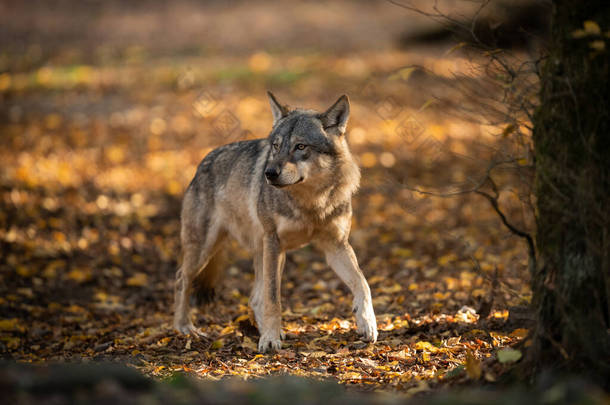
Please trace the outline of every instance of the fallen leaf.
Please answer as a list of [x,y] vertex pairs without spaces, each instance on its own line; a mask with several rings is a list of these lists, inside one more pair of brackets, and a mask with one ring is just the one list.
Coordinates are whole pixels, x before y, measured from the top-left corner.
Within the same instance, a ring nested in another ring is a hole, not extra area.
[[171,337],[164,337],[157,342],[157,346],[164,347],[168,345],[171,340]]
[[503,348],[498,351],[497,354],[498,361],[501,363],[510,363],[515,362],[521,359],[522,355],[521,351],[511,348]]
[[133,286],[140,287],[144,286],[148,284],[148,278],[146,274],[144,273],[138,272],[140,273],[137,273],[133,276],[127,279],[126,284],[129,286]]
[[513,330],[510,335],[510,336],[520,338],[524,338],[528,336],[529,330],[524,328],[519,328],[514,330]]
[[434,353],[438,352],[439,348],[426,341],[418,341],[414,346],[415,349],[429,352]]
[[481,379],[482,371],[482,365],[480,360],[475,357],[471,351],[468,351],[466,354],[465,369],[470,379],[475,380]]
[[24,332],[25,330],[24,326],[22,325],[21,324],[19,319],[17,318],[13,318],[9,319],[6,319],[0,320],[0,331],[15,331]]
[[67,273],[66,277],[69,279],[74,281],[80,284],[81,283],[85,282],[91,279],[92,277],[91,271],[88,269],[80,268],[76,268]]

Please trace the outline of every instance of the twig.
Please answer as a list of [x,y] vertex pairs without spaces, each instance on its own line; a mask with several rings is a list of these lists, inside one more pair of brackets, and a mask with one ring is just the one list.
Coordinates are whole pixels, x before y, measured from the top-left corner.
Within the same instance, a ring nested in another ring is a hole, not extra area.
[[491,177],[487,177],[496,195],[494,196],[480,190],[474,190],[474,192],[486,198],[490,203],[506,227],[514,234],[526,240],[528,247],[528,252],[530,260],[530,270],[536,269],[536,253],[534,241],[530,234],[517,228],[508,221],[505,215],[500,208],[498,202],[498,193],[497,188]]
[[[505,215],[500,208],[498,202],[499,193],[496,185],[491,176],[491,171],[495,168],[501,165],[516,162],[515,158],[510,160],[492,162],[488,168],[484,177],[471,188],[447,193],[438,193],[422,190],[415,188],[404,187],[412,191],[422,194],[445,198],[471,193],[476,193],[484,197],[489,201],[493,208],[509,231],[515,235],[525,239],[528,247],[529,264],[531,275],[537,267],[536,252],[534,241],[531,235],[524,231],[519,229],[509,222]],[[481,189],[486,183],[490,184],[494,192],[493,196]]]

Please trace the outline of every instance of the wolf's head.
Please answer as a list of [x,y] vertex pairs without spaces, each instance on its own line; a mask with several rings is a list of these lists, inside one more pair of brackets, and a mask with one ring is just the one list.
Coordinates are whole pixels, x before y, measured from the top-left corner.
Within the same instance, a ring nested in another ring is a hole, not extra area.
[[350,109],[347,96],[343,95],[323,114],[312,110],[296,109],[290,109],[286,106],[279,103],[272,93],[268,92],[274,123],[268,139],[270,146],[270,153],[265,167],[264,174],[268,183],[278,188],[300,184],[316,186],[323,186],[337,180],[336,171],[343,162],[352,165],[358,170],[353,161],[344,136]]

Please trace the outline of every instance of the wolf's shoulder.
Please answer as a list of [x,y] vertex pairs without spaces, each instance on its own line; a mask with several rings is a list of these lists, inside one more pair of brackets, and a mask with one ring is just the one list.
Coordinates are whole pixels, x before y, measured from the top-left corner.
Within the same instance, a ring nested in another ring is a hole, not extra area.
[[233,160],[240,155],[245,156],[257,156],[263,151],[267,140],[264,138],[259,139],[240,141],[223,145],[213,150],[204,158],[202,162],[229,159]]
[[264,149],[267,141],[264,137],[260,139],[240,141],[223,145],[216,148],[209,152],[202,160],[199,166],[203,169],[212,165],[221,164],[226,161],[229,162],[250,157],[257,157]]

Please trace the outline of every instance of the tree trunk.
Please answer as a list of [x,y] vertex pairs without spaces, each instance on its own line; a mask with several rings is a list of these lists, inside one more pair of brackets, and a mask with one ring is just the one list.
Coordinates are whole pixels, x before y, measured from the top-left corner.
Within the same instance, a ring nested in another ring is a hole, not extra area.
[[610,10],[606,1],[578,1],[556,0],[554,4],[551,44],[541,74],[541,103],[534,120],[534,142],[536,162],[537,233],[536,241],[539,258],[533,279],[533,302],[538,321],[526,359],[531,371],[537,372],[544,368],[560,368],[587,373],[607,385],[610,378],[609,305],[610,197]]

